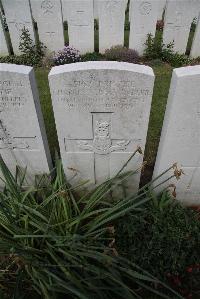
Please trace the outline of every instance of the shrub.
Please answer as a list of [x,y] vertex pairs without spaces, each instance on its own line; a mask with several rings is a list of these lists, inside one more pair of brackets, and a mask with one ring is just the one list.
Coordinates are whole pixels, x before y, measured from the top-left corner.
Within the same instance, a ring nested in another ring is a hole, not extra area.
[[26,64],[27,60],[21,55],[20,56],[14,55],[11,55],[7,56],[1,56],[0,59],[0,63],[9,63],[21,65],[23,64],[26,65],[27,63]]
[[91,53],[87,53],[83,55],[82,54],[81,60],[84,61],[99,61],[104,60],[104,56],[100,53],[95,52]]
[[53,59],[56,66],[57,65],[61,65],[68,64],[78,62],[82,61],[81,60],[81,59],[79,51],[74,48],[70,46],[65,46],[64,48],[56,53]]
[[45,56],[46,52],[45,54],[46,47],[39,40],[35,45],[34,43],[30,36],[29,30],[24,28],[22,31],[20,38],[19,50],[20,50],[22,54],[20,55],[14,55],[4,56],[0,57],[0,62],[3,63],[9,63],[22,65],[35,66],[48,66],[48,67],[53,65],[53,62],[52,55],[48,54]]
[[[163,46],[162,42],[162,38],[161,35],[157,36],[154,39],[150,33],[147,37],[146,44],[145,42],[146,47],[144,53],[144,57],[150,60],[157,59],[161,59],[162,55]],[[169,45],[169,49],[171,55],[172,54],[171,45]]]
[[192,62],[191,61],[187,56],[183,54],[179,54],[178,52],[174,52],[173,48],[174,46],[172,42],[165,46],[163,43],[162,36],[158,34],[154,39],[151,34],[148,34],[147,40],[145,44],[146,46],[144,54],[144,58],[145,57],[150,60],[156,59],[160,59],[165,62],[169,63],[174,67],[179,67],[190,64]]
[[120,254],[129,259],[134,263],[139,263],[141,267],[170,283],[172,287],[180,292],[183,296],[187,296],[200,290],[200,223],[199,214],[196,212],[184,207],[176,201],[172,200],[166,191],[160,198],[154,196],[153,200],[145,204],[145,208],[142,212],[138,212],[137,215],[132,213],[116,223],[116,246]]
[[[29,188],[25,188],[25,174],[18,169],[17,176],[12,176],[2,159],[0,159],[0,168],[4,177],[5,189],[0,192],[0,253],[8,263],[0,272],[0,282],[2,289],[10,293],[13,299],[11,289],[18,290],[18,299],[20,295],[18,286],[23,285],[23,295],[27,289],[30,293],[33,289],[45,299],[56,298],[61,294],[66,298],[95,299],[102,298],[106,299],[111,298],[141,298],[140,293],[142,289],[159,294],[161,298],[167,298],[155,289],[155,285],[165,285],[128,260],[119,256],[114,246],[114,238],[113,221],[131,211],[137,213],[144,203],[151,200],[147,186],[140,190],[140,194],[130,194],[125,198],[120,198],[114,202],[110,196],[112,191],[136,172],[121,173],[127,164],[119,171],[116,177],[105,182],[89,193],[82,194],[77,192],[81,186],[76,186],[74,190],[65,179],[61,163],[58,159],[56,163],[56,174],[53,180],[48,177],[37,178],[35,185]],[[166,284],[166,289],[171,292]],[[177,298],[183,298],[177,294]],[[137,149],[136,153],[141,150]]]
[[105,56],[107,60],[121,61],[126,62],[134,63],[138,63],[139,59],[139,57],[138,52],[132,49],[129,49],[125,47],[121,46],[115,46],[108,49],[105,52]]
[[20,38],[20,43],[19,48],[22,54],[23,55],[12,55],[0,57],[0,62],[3,63],[7,63],[20,64],[32,66],[41,66],[42,64],[43,59],[45,55],[45,48],[46,48],[40,41],[36,44],[34,44],[32,39],[31,38],[28,29],[23,28]]

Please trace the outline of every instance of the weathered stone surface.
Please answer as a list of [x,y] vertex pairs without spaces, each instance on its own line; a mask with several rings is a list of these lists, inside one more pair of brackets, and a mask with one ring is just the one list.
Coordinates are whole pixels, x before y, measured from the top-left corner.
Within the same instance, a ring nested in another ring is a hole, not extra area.
[[200,66],[193,66],[176,69],[174,69],[170,90],[166,112],[162,132],[157,158],[153,176],[156,177],[174,163],[177,161],[185,173],[178,182],[175,178],[164,185],[166,186],[174,182],[177,186],[177,198],[184,203],[189,205],[200,204]]
[[79,50],[82,55],[88,52],[94,52],[94,19],[93,0],[62,0],[62,4],[63,16],[64,20],[67,20],[68,26],[69,44]]
[[165,13],[164,24],[163,37],[163,41],[165,45],[174,42],[174,51],[177,52],[181,53],[185,53],[189,36],[191,24],[193,20],[194,16],[194,6],[192,0],[186,0],[182,1],[176,0],[168,0],[167,3]]
[[158,15],[159,2],[156,0],[150,0],[146,1],[140,0],[131,0],[131,4],[130,6],[131,10],[129,12],[131,22],[130,25],[130,32],[129,47],[138,51],[139,54],[142,55],[146,46],[145,47],[145,43],[147,39],[147,35],[151,33],[154,38],[156,30],[156,26]]
[[34,42],[35,40],[32,19],[29,0],[2,0],[2,2],[8,26],[12,44],[13,50],[15,54],[21,54],[19,50],[20,37],[22,30],[24,27],[29,30],[30,35]]
[[127,0],[94,0],[97,2],[96,7],[97,5],[99,24],[99,49],[100,53],[104,53],[106,51],[105,50],[117,45],[124,45],[124,32],[125,12],[127,4]]
[[57,51],[63,48],[64,46],[64,37],[63,24],[62,17],[61,4],[60,0],[31,0],[31,7],[34,18],[37,23],[39,37],[40,41],[44,43],[44,44],[47,48],[48,51],[52,52]]
[[192,58],[200,57],[200,14],[199,16],[199,20],[198,18],[197,26],[195,32],[191,49],[190,56]]
[[[73,182],[77,182],[83,180],[89,180],[91,185],[98,184],[117,173],[138,146],[145,147],[154,80],[154,75],[152,69],[146,66],[137,65],[119,62],[87,62],[55,67],[51,70],[49,77],[54,112],[61,153],[64,169],[68,179],[73,178],[75,171],[72,169],[79,171]],[[141,166],[143,158],[138,153],[126,169],[135,169]],[[132,189],[137,190],[140,178],[140,172],[134,176],[132,183]]]
[[14,173],[17,165],[18,165],[24,168],[27,167],[27,178],[29,183],[34,180],[33,175],[47,173],[51,166],[51,161],[46,137],[40,105],[34,74],[33,68],[24,66],[9,64],[0,64],[0,153],[10,170]]
[[4,29],[3,26],[1,14],[1,9],[0,11],[0,55],[3,56],[9,55],[8,45],[7,42]]

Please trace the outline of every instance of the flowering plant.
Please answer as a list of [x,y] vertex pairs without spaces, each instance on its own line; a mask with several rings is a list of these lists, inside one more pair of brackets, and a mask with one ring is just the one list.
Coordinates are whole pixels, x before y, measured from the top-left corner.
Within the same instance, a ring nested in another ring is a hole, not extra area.
[[63,49],[58,51],[55,55],[53,59],[54,59],[55,66],[56,65],[62,65],[72,63],[79,62],[81,61],[80,52],[76,49],[70,46],[65,46]]

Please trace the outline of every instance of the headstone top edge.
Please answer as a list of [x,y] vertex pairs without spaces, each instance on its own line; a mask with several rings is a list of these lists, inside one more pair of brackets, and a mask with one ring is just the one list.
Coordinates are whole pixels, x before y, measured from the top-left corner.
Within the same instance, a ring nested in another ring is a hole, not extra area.
[[185,67],[177,68],[173,70],[173,73],[176,74],[177,77],[190,76],[196,75],[200,75],[200,65],[195,65],[197,66],[189,66]]
[[0,63],[0,71],[2,72],[6,71],[5,72],[17,73],[24,74],[30,74],[33,69],[33,67],[21,65],[11,64],[4,63]]
[[108,61],[98,61],[92,62],[94,61],[90,61],[88,62],[82,62],[57,66],[53,67],[49,74],[49,78],[53,75],[70,72],[76,71],[89,70],[112,70],[127,71],[131,71],[147,75],[154,77],[154,73],[152,68],[148,66],[124,62]]

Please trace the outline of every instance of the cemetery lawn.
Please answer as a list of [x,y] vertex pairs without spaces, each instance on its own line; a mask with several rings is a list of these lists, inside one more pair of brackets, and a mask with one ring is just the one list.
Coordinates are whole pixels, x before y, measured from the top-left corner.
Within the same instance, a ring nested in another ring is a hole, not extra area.
[[[145,155],[145,160],[148,161],[147,172],[146,170],[145,176],[147,180],[150,178],[154,164],[156,156],[162,126],[168,94],[172,72],[172,68],[170,65],[162,63],[156,60],[149,63],[149,65],[153,68],[155,75],[155,81],[153,98],[151,111],[150,118],[150,122],[147,139],[147,143]],[[57,140],[55,123],[52,109],[50,93],[48,82],[48,76],[49,70],[42,68],[36,68],[35,71],[37,83],[38,85],[41,104],[49,143],[52,156],[54,159],[55,151],[58,151],[58,140]]]

